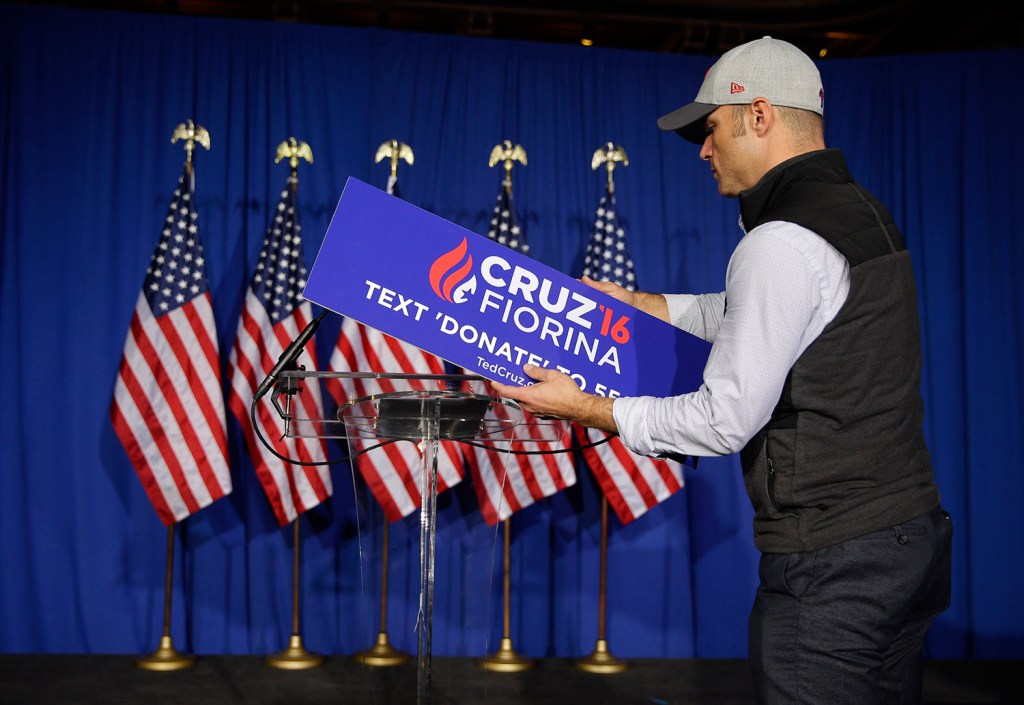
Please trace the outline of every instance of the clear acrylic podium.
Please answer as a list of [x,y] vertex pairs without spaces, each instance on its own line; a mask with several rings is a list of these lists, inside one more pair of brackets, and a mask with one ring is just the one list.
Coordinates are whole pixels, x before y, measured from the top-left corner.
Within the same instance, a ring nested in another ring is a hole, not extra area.
[[[431,695],[431,656],[438,451],[442,441],[466,442],[502,450],[529,450],[529,445],[560,440],[566,431],[565,423],[542,421],[531,417],[527,424],[522,410],[515,402],[494,396],[485,377],[465,374],[407,374],[286,370],[280,374],[271,401],[284,422],[285,435],[290,437],[369,441],[378,443],[413,442],[419,446],[422,460],[420,523],[420,617],[417,628],[417,705],[429,705]],[[295,416],[292,398],[301,385],[322,382],[340,402],[335,418],[300,418]]]

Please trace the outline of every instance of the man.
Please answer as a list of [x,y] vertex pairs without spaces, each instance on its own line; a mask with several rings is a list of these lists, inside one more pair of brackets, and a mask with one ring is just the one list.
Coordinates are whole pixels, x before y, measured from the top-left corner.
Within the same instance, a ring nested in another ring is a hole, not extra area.
[[694,102],[660,118],[658,126],[700,146],[724,197],[738,197],[743,236],[729,262],[724,293],[698,296],[631,293],[613,285],[588,281],[593,287],[713,342],[700,390],[677,397],[609,399],[585,394],[563,373],[530,366],[524,369],[537,383],[523,388],[495,384],[497,390],[539,416],[571,419],[618,434],[630,450],[652,456],[741,454],[745,484],[755,510],[754,539],[761,554],[760,583],[749,622],[749,656],[760,703],[817,704],[920,703],[922,644],[931,620],[949,604],[951,522],[942,508],[922,430],[921,361],[916,291],[910,256],[887,208],[851,178],[841,151],[825,148],[823,126],[824,95],[818,70],[807,56],[786,42],[765,37],[728,51],[709,70]]

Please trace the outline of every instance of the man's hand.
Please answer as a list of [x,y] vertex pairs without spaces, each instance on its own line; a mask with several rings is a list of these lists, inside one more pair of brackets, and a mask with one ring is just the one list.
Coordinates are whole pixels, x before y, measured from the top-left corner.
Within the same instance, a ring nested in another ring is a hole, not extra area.
[[634,299],[637,298],[637,292],[631,291],[611,282],[601,281],[593,279],[585,275],[580,278],[581,282],[610,296],[620,301],[622,301],[634,307],[637,307]]
[[643,311],[664,321],[669,322],[669,315],[667,303],[663,295],[643,292],[631,291],[614,283],[598,281],[584,275],[579,281],[635,308]]
[[537,382],[532,386],[520,387],[492,382],[493,389],[501,396],[517,401],[524,409],[539,418],[565,419],[610,432],[618,432],[612,413],[612,399],[584,393],[569,376],[559,371],[526,364],[523,371]]

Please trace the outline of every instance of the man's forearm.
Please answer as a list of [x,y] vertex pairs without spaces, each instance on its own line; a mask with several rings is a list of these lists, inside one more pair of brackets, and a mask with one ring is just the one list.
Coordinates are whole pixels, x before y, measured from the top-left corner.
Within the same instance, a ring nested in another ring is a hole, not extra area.
[[592,395],[586,395],[579,406],[575,420],[584,426],[590,427],[613,433],[617,433],[617,427],[613,413],[614,399]]
[[632,305],[636,308],[641,310],[666,322],[670,322],[669,309],[665,297],[661,294],[642,292],[633,292],[634,296]]
[[613,399],[584,393],[569,376],[556,370],[543,368],[527,364],[523,370],[538,383],[529,386],[519,387],[492,382],[494,390],[500,395],[517,401],[528,411],[540,418],[555,418],[575,421],[583,425],[615,433],[617,429],[612,411]]
[[667,303],[663,295],[644,292],[632,291],[613,283],[600,281],[584,276],[581,280],[588,285],[632,306],[669,323],[669,312]]

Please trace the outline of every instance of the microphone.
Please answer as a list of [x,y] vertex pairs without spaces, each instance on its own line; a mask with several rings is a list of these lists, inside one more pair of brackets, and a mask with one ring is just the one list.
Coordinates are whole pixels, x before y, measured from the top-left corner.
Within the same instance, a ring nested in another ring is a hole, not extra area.
[[326,308],[316,318],[311,321],[306,326],[281,354],[277,362],[258,387],[252,402],[259,401],[273,386],[281,372],[288,366],[293,363],[309,340],[315,333],[323,317],[329,312]]

